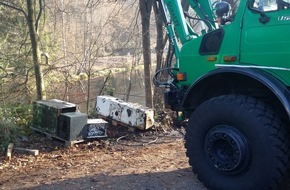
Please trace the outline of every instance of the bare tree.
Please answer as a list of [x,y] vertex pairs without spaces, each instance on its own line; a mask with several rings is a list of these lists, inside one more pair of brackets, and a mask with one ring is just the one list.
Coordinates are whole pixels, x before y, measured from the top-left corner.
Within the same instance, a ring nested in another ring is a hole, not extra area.
[[[118,65],[116,70],[113,69],[106,87],[104,93],[109,92],[108,88],[113,91],[115,96],[123,92],[127,94],[126,99],[130,99],[135,96],[143,97],[143,94],[135,93],[134,88],[144,88],[143,81],[151,81],[150,70],[151,72],[151,64],[147,70],[146,79],[144,80],[143,72],[137,75],[138,84],[135,83],[135,70],[139,69],[138,61],[141,54],[141,41],[139,27],[140,15],[139,2],[135,0],[117,1],[89,0],[63,0],[59,1],[55,0],[50,1],[40,0],[24,0],[18,1],[0,0],[0,5],[6,13],[0,13],[0,19],[7,18],[16,22],[6,22],[13,27],[2,27],[0,35],[0,47],[6,51],[0,51],[0,64],[4,69],[0,68],[0,75],[3,79],[1,95],[5,98],[18,101],[21,94],[28,93],[21,98],[30,98],[29,101],[36,99],[29,97],[37,94],[37,99],[42,99],[46,92],[49,98],[55,98],[62,99],[80,104],[80,108],[83,112],[86,107],[92,106],[95,97],[99,91],[99,80],[107,74],[106,72],[111,69],[109,64],[120,64],[113,61],[116,59],[122,59],[121,65]],[[128,86],[128,77],[123,75],[125,79],[122,81],[113,79],[122,72],[132,75],[132,94],[130,85]],[[44,52],[49,52],[50,57],[42,57],[38,56]],[[8,55],[9,49],[5,50],[5,46],[10,48],[15,52]],[[43,75],[45,78],[46,87],[44,92],[43,80]],[[9,35],[9,41],[5,41],[6,37],[5,34]],[[138,60],[130,60],[138,55]],[[8,93],[13,95],[8,98]],[[6,26],[2,22],[0,26]],[[15,57],[21,55],[21,59]],[[126,71],[130,64],[130,70]],[[149,47],[147,52],[151,52]],[[37,88],[37,93],[33,91]],[[131,10],[131,14],[127,13]],[[4,64],[8,63],[8,67]]]
[[[17,7],[15,4],[3,1],[4,2],[0,2],[0,5],[7,6],[5,7],[11,8],[21,13],[25,16],[26,20],[29,30],[31,45],[33,62],[35,75],[36,83],[37,95],[37,99],[40,100],[45,99],[46,97],[45,93],[45,89],[41,64],[41,53],[39,47],[39,35],[38,37],[40,19],[42,14],[43,8],[42,0],[38,0],[38,6],[35,5],[37,4],[36,0],[27,0],[26,2],[27,12],[21,7]],[[38,7],[38,12],[35,11],[36,7]]]
[[39,6],[39,10],[36,20],[35,17],[35,5],[36,1],[34,0],[27,0],[27,22],[29,29],[31,44],[32,48],[32,52],[34,67],[36,81],[37,97],[38,100],[46,99],[45,89],[41,64],[41,55],[39,47],[39,35],[38,37],[39,28],[38,28],[43,8],[42,5],[42,0],[38,0]]
[[145,98],[146,106],[152,108],[153,106],[153,101],[151,72],[151,59],[150,38],[150,17],[152,8],[153,0],[139,0],[140,10],[142,29],[142,42],[143,50],[144,68],[144,72],[145,78],[144,76],[145,84]]
[[[156,54],[156,66],[155,71],[157,71],[161,69],[164,66],[163,53],[164,48],[167,41],[167,37],[168,36],[164,35],[164,25],[163,16],[161,10],[159,9],[159,5],[156,0],[153,3],[153,8],[155,16],[156,32],[156,48],[155,46]],[[159,109],[163,109],[162,92],[163,89],[156,87],[154,89],[153,103],[154,101],[154,108]]]

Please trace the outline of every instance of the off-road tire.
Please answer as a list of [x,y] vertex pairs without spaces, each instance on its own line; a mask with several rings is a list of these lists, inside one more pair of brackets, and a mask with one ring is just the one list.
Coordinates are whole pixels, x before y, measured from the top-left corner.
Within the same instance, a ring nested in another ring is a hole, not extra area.
[[207,187],[212,190],[254,190],[273,189],[277,188],[283,179],[287,172],[288,160],[288,135],[283,124],[277,115],[266,105],[257,99],[241,95],[225,95],[208,100],[199,106],[192,114],[186,129],[185,141],[186,153],[193,171],[204,184]]

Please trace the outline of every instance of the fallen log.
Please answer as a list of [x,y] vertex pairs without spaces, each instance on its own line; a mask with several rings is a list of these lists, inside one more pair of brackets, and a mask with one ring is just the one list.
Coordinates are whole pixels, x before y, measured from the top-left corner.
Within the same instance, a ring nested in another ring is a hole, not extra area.
[[20,148],[16,147],[12,149],[16,152],[22,153],[24,153],[22,152],[27,153],[34,156],[38,156],[39,154],[39,150],[34,149]]

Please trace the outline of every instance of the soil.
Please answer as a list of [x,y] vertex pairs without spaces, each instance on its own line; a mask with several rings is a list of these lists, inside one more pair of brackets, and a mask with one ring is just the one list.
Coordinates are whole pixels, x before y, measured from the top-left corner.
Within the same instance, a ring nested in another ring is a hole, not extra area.
[[0,156],[0,189],[85,189],[138,190],[152,190],[156,189],[161,190],[170,189],[175,190],[179,189],[196,190],[200,190],[205,189],[192,172],[185,155],[184,142],[184,129],[181,127],[174,130],[150,130],[145,132],[135,131],[131,131],[119,126],[113,130],[111,125],[109,133],[111,137],[103,139],[97,139],[76,144],[69,147],[64,147],[62,143],[57,141],[54,138],[50,139],[40,134],[33,133],[31,136],[24,138],[21,144],[17,145],[25,148],[38,149],[40,154],[35,156],[14,152],[10,161],[5,159],[5,155]]

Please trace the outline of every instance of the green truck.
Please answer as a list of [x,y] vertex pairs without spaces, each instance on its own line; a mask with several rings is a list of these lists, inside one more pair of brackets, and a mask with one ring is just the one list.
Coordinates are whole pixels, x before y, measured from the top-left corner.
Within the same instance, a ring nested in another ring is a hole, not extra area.
[[[227,0],[222,1],[200,0],[188,0],[190,7],[189,11],[183,9],[180,0],[157,0],[158,7],[163,14],[170,44],[168,52],[166,67],[156,72],[153,81],[156,86],[165,88],[164,95],[165,104],[173,110],[182,113],[183,118],[189,118],[185,139],[186,154],[193,171],[208,189],[223,190],[278,189],[288,173],[290,161],[289,139],[290,119],[290,0]],[[198,32],[190,23],[202,23]],[[168,80],[161,79],[168,75]]]

